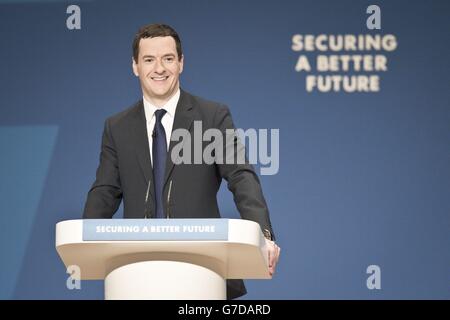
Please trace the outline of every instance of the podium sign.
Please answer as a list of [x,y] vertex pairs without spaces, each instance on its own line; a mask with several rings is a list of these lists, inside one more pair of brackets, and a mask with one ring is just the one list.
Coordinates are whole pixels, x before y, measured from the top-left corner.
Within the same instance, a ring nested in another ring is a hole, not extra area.
[[228,241],[228,219],[129,219],[89,219],[83,221],[83,241],[99,241],[104,240],[115,241],[113,240],[122,241],[142,240],[177,241],[200,240],[208,240],[213,241],[215,240]]

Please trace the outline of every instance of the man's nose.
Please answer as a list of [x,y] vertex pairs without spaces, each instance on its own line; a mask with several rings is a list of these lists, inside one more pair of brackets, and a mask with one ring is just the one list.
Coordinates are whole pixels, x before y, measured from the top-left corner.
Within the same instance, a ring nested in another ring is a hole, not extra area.
[[164,72],[165,70],[164,66],[161,60],[156,59],[155,70],[155,72],[160,74]]

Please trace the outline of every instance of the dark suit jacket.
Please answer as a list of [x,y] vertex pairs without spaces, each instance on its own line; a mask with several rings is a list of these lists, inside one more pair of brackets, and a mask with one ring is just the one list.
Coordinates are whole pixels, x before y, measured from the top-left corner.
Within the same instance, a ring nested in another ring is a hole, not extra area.
[[[154,186],[143,102],[141,101],[122,112],[107,119],[103,134],[99,166],[97,170],[95,182],[89,192],[84,211],[83,218],[95,218],[99,219],[110,218],[115,214],[123,198],[124,204],[124,218],[136,218],[153,217],[155,213],[154,198]],[[168,181],[172,181],[170,201],[164,204],[165,214],[169,212],[170,218],[220,218],[216,196],[223,177],[227,180],[229,190],[234,194],[234,200],[242,218],[258,222],[262,229],[272,230],[267,207],[257,175],[246,159],[246,164],[182,164],[174,165],[170,155],[173,147],[180,142],[171,141],[167,158],[163,200],[168,198]],[[217,128],[223,132],[234,127],[230,113],[226,106],[196,97],[182,90],[174,119],[173,129],[185,128],[193,135],[193,121],[202,121],[202,129]],[[242,280],[227,280],[227,298],[234,298],[247,293]],[[145,198],[150,181],[149,200],[146,204]],[[203,147],[209,143],[203,143]]]

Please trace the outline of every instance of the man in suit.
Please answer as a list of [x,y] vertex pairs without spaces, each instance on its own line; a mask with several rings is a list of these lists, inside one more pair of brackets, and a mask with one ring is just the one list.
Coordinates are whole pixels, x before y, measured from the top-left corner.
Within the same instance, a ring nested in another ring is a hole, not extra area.
[[[88,194],[84,211],[83,218],[111,218],[124,200],[124,218],[221,218],[216,197],[223,177],[228,183],[228,187],[234,196],[234,200],[242,218],[258,222],[264,233],[269,251],[269,272],[273,274],[281,250],[275,243],[267,207],[258,178],[253,168],[246,159],[243,164],[223,162],[192,164],[185,163],[175,164],[171,155],[176,142],[171,140],[171,134],[178,129],[184,129],[192,133],[194,121],[201,121],[203,130],[216,129],[223,133],[228,129],[234,129],[230,112],[226,106],[194,96],[181,89],[179,83],[179,76],[182,72],[184,60],[179,36],[174,29],[166,25],[154,24],[142,27],[136,35],[133,44],[133,54],[132,65],[134,74],[139,78],[144,98],[124,111],[107,119],[104,128],[99,165],[94,183]],[[227,280],[227,298],[231,299],[247,293],[242,280]],[[240,143],[233,138],[233,148]]]

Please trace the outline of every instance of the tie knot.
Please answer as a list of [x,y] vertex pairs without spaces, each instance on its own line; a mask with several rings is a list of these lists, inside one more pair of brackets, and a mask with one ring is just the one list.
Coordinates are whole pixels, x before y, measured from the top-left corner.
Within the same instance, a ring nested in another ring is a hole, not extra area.
[[156,119],[157,122],[161,122],[162,117],[164,116],[167,111],[164,109],[159,109],[155,111],[155,115]]

